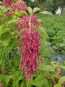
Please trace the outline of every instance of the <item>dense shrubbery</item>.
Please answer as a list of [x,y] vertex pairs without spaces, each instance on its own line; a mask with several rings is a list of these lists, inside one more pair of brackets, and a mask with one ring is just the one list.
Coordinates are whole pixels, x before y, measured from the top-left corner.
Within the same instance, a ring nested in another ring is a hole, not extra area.
[[55,53],[60,54],[65,54],[65,23],[64,25],[65,21],[65,16],[48,16],[40,15],[41,14],[37,15],[43,19],[39,21],[43,22],[43,26],[46,31],[48,35],[48,40],[47,40],[49,44],[52,48],[53,50],[54,48]]
[[54,48],[54,49],[57,53],[64,54],[65,52],[65,23],[64,25],[65,20],[65,16],[59,16],[61,17],[55,16],[51,17],[47,17],[45,20],[44,18],[44,25],[48,34],[49,38],[49,42],[51,43],[52,48]]

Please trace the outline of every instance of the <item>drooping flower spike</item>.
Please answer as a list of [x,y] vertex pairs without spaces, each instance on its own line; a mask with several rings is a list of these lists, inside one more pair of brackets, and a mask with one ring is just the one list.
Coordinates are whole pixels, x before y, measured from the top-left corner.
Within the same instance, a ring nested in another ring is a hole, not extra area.
[[24,73],[27,80],[30,80],[31,75],[36,72],[37,68],[37,67],[39,63],[40,57],[39,59],[40,47],[40,41],[39,32],[37,31],[35,26],[39,26],[39,24],[38,20],[36,16],[23,16],[21,19],[22,23],[19,25],[20,29],[21,31],[21,29],[25,29],[26,27],[26,29],[22,35],[20,36],[19,40],[23,40],[22,39],[24,40],[22,48],[21,59],[20,65],[22,69],[23,74]]

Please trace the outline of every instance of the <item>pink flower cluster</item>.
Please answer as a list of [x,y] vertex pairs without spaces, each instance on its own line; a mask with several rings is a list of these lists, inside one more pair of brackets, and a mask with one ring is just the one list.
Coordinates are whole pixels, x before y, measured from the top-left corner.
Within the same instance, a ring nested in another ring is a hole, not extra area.
[[2,5],[7,8],[11,6],[14,2],[14,0],[3,0],[3,1]]
[[13,13],[13,12],[8,11],[6,15],[4,16],[6,17],[10,17]]
[[12,8],[13,11],[8,11],[6,15],[5,16],[5,17],[9,17],[17,11],[26,11],[27,9],[26,3],[22,0],[17,0],[15,3],[14,0],[3,0],[3,1],[2,5],[7,8],[10,8],[8,7]]
[[26,11],[27,9],[27,7],[24,1],[22,0],[17,0],[14,4],[14,0],[3,0],[3,1],[2,5],[7,8],[11,7],[14,11]]
[[[21,29],[25,28],[29,28],[29,22],[30,16],[24,16],[21,18],[19,19],[23,22],[19,24],[19,28]],[[40,24],[36,16],[31,16],[31,27],[35,28],[33,27],[38,26],[40,25]]]
[[22,2],[17,2],[12,5],[11,7],[14,11],[18,10],[16,11],[26,11],[27,9],[27,7],[24,1],[20,1]]
[[20,25],[18,26],[20,26],[20,30],[24,28],[26,28],[26,29],[20,37],[19,39],[21,42],[22,38],[24,40],[22,48],[22,52],[21,56],[22,54],[20,65],[22,69],[22,71],[25,75],[26,79],[29,80],[32,74],[36,72],[37,68],[38,65],[40,60],[39,59],[40,45],[40,40],[39,33],[36,29],[36,26],[39,26],[39,24],[38,20],[36,16],[23,16],[21,19],[22,21]]

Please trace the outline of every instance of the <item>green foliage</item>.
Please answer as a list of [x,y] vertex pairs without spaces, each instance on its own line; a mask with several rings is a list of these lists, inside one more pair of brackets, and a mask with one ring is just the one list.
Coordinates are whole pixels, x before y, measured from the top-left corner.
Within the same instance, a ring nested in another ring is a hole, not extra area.
[[37,12],[41,9],[37,7],[33,9],[30,7],[28,7],[28,12],[31,16],[33,12],[34,13]]
[[63,8],[65,4],[64,0],[47,0],[47,10],[51,11],[54,15],[55,14],[55,10],[56,11],[58,7],[62,7]]
[[31,8],[38,7],[42,9],[40,10],[44,10],[51,11],[54,15],[55,13],[55,12],[59,6],[60,7],[63,9],[65,5],[65,1],[63,0],[33,0],[35,1],[29,0],[25,0],[27,3],[27,5],[33,7]]
[[[38,67],[39,72],[36,77],[31,81],[31,84],[33,84],[35,87],[52,87],[54,83],[55,84],[56,82],[55,82],[55,78],[58,78],[59,79],[59,82],[58,82],[59,84],[56,84],[54,87],[56,87],[56,85],[58,85],[57,87],[62,87],[60,86],[62,83],[64,83],[65,80],[65,77],[60,77],[60,76],[59,77],[55,70],[57,68],[58,69],[59,66],[61,68],[61,66],[56,64],[55,62],[52,62],[49,66],[48,64],[46,65],[46,64],[43,64]],[[59,85],[60,84],[60,85]]]
[[65,17],[63,17],[61,16],[60,18],[55,16],[56,17],[51,17],[49,20],[49,17],[46,21],[47,24],[44,25],[48,34],[49,38],[49,42],[51,43],[52,48],[54,48],[56,52],[60,53],[64,53],[65,49],[64,43],[65,45],[65,39],[64,41],[65,37],[65,27],[64,23],[65,19],[64,21]]
[[64,76],[60,78],[58,84],[57,84],[53,87],[62,87],[62,83],[63,85],[65,81],[65,76]]
[[38,7],[39,7],[39,3],[38,0],[33,0],[35,1],[29,0],[24,0],[28,6],[33,8]]
[[21,87],[22,80],[25,78],[22,76],[21,75],[21,71],[20,70],[16,71],[14,69],[11,73],[13,74],[9,75],[2,75],[4,74],[0,75],[0,79],[1,81],[4,85],[4,87]]
[[53,87],[58,87],[56,86],[62,87],[60,86],[63,82],[64,84],[65,79],[65,75],[64,77],[60,77],[60,75],[58,75],[58,73],[54,70],[59,69],[60,66],[60,70],[62,68],[63,69],[61,66],[54,62],[52,62],[48,65],[49,64],[43,64],[39,65],[37,74],[32,76],[32,77],[29,82],[25,79],[23,75],[21,75],[21,72],[19,68],[15,70],[16,69],[13,69],[9,72],[11,73],[8,73],[4,75],[5,74],[0,74],[0,80],[2,84],[3,82],[4,87],[35,87],[33,86],[38,87],[51,87],[56,83],[54,78],[58,78],[59,80],[58,84],[57,84]]
[[39,14],[38,16],[40,19],[40,16],[43,22],[42,24],[44,28],[48,35],[48,37],[47,41],[49,42],[51,47],[55,52],[56,53],[64,54],[65,52],[65,23],[64,25],[65,21],[65,16],[46,16]]
[[[1,15],[2,16],[4,16],[0,18],[1,21],[0,26],[0,70],[5,69],[11,68],[9,69],[11,69],[13,65],[12,66],[11,61],[14,65],[14,67],[18,67],[19,64],[15,65],[17,60],[18,62],[19,60],[18,64],[20,61],[20,56],[16,53],[17,47],[17,39],[19,34],[18,30],[15,29],[15,25],[16,26],[18,22],[17,23],[18,19],[17,20],[18,16],[17,18],[18,15],[16,15],[16,18],[13,14],[12,16],[8,18],[7,16],[5,20],[6,11],[7,13],[8,9],[7,9],[3,7],[3,8],[0,9]],[[21,16],[23,13],[22,11]],[[12,57],[13,60],[11,60]],[[6,62],[7,61],[9,62]]]

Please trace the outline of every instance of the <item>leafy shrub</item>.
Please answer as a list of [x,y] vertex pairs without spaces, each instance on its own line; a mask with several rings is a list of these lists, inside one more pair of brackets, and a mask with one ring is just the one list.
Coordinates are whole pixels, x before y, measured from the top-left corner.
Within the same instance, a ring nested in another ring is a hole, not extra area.
[[59,16],[61,17],[55,16],[56,17],[53,16],[51,17],[47,17],[47,19],[44,19],[45,23],[44,21],[44,25],[46,29],[47,33],[49,37],[49,42],[51,43],[52,49],[53,47],[55,51],[62,54],[65,53],[65,45],[64,47],[65,41],[64,42],[65,36],[65,24],[64,26],[65,19],[64,21],[65,17],[63,16]]

